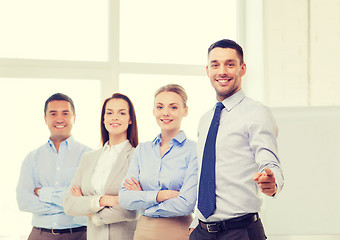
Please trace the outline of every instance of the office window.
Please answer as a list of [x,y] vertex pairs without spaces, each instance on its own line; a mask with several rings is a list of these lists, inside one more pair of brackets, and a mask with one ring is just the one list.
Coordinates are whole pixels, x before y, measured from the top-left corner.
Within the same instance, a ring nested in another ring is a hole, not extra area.
[[235,39],[236,35],[236,9],[237,1],[233,0],[200,1],[190,0],[183,1],[179,0],[168,1],[148,0],[142,1],[138,0],[131,0],[127,1],[120,1],[120,61],[125,62],[159,63],[204,65],[206,62],[207,49],[211,43],[220,39],[225,38]]
[[206,61],[207,49],[212,42],[224,38],[236,39],[236,0],[217,0],[212,4],[190,0],[182,1],[159,2],[154,0],[139,1],[101,0],[97,1],[63,0],[57,1],[47,0],[13,0],[0,2],[0,28],[2,32],[0,51],[0,102],[4,117],[0,120],[4,130],[0,144],[0,158],[7,163],[0,178],[1,189],[9,195],[0,200],[0,211],[4,214],[0,224],[0,240],[26,239],[31,229],[31,213],[20,212],[16,203],[15,190],[20,171],[21,164],[27,153],[47,141],[49,134],[43,118],[43,106],[46,99],[55,92],[62,92],[71,96],[75,103],[77,116],[73,134],[76,139],[94,148],[100,145],[99,118],[102,101],[111,94],[118,91],[129,95],[136,106],[141,141],[151,140],[160,132],[152,113],[154,91],[161,86],[170,83],[177,83],[183,86],[188,94],[189,115],[183,121],[182,127],[190,139],[196,139],[197,126],[200,115],[214,104],[214,92],[204,72]]
[[0,1],[0,25],[1,33],[0,56],[2,58],[46,59],[59,60],[101,61],[107,61],[108,57],[108,0],[89,0],[85,1],[79,0],[60,0],[56,1],[50,0],[11,0],[11,1]]
[[26,236],[31,230],[31,213],[20,212],[16,203],[16,187],[22,162],[28,153],[46,142],[49,136],[49,132],[44,120],[44,103],[49,96],[57,92],[61,92],[70,96],[73,100],[75,105],[76,117],[75,124],[72,131],[75,139],[93,148],[98,148],[100,139],[100,109],[101,105],[100,98],[100,82],[95,80],[49,79],[8,79],[0,78],[0,93],[1,113],[0,124],[2,127],[0,142],[0,158],[4,166],[0,175],[1,188],[4,195],[0,199],[0,211],[2,215],[0,222],[0,239],[18,239],[19,236]]
[[177,0],[167,2],[154,0],[143,1],[133,0],[131,1],[120,1],[119,42],[119,53],[120,71],[117,77],[119,81],[119,91],[128,95],[135,105],[138,119],[140,142],[152,140],[160,131],[152,113],[154,93],[159,87],[171,83],[181,84],[187,92],[188,96],[189,115],[183,121],[182,128],[191,139],[196,139],[198,122],[201,114],[213,106],[215,99],[215,94],[205,73],[205,66],[207,62],[207,50],[210,44],[224,38],[236,39],[237,31],[237,0],[218,0],[213,2],[189,0],[185,1]]

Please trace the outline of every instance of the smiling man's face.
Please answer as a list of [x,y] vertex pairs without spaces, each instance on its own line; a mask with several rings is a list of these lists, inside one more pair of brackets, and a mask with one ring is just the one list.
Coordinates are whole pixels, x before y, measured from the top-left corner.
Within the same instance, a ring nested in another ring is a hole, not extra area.
[[73,111],[69,102],[61,100],[56,100],[48,103],[47,108],[45,114],[45,121],[50,131],[50,137],[52,141],[63,141],[71,136],[71,132],[75,119],[75,115]]
[[241,89],[241,79],[246,71],[246,67],[245,63],[240,64],[240,60],[235,49],[227,48],[223,48],[215,47],[209,54],[208,65],[206,69],[207,74],[210,79],[211,83],[214,88],[216,92],[217,100],[222,101],[237,92]]

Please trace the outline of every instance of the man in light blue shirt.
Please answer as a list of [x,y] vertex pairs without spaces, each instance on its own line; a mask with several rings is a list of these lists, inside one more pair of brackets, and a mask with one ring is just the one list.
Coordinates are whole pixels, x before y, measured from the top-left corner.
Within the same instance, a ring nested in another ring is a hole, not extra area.
[[[190,240],[206,240],[210,239],[225,240],[262,240],[266,239],[262,224],[258,214],[262,201],[259,192],[271,197],[276,196],[283,187],[283,177],[278,156],[276,137],[278,132],[276,124],[269,109],[260,103],[246,96],[241,89],[241,81],[246,71],[246,65],[243,60],[243,50],[237,43],[231,40],[225,39],[211,45],[208,51],[208,64],[206,68],[207,74],[216,93],[217,101],[223,104],[219,120],[218,131],[216,137],[215,149],[213,158],[209,158],[212,154],[207,154],[204,150],[207,143],[206,139],[215,108],[210,110],[202,116],[198,129],[198,140],[197,144],[198,166],[200,179],[199,184],[198,204],[195,210],[195,219],[191,226]],[[214,177],[215,189],[210,200],[215,202],[213,207],[206,211],[207,202],[200,195],[200,191],[207,192],[204,187],[205,181],[201,181],[206,175],[200,175],[207,172],[210,165],[204,159],[215,159]]]
[[86,217],[74,217],[65,215],[62,204],[64,195],[72,179],[82,155],[82,154],[90,149],[86,146],[77,142],[71,136],[71,132],[75,119],[75,109],[72,99],[62,93],[57,93],[48,98],[45,103],[44,114],[45,122],[49,129],[50,135],[48,142],[28,154],[22,164],[20,176],[17,188],[17,201],[21,211],[29,212],[33,213],[32,220],[33,229],[28,239],[31,240],[56,239],[65,239],[69,240],[82,239],[86,239]]

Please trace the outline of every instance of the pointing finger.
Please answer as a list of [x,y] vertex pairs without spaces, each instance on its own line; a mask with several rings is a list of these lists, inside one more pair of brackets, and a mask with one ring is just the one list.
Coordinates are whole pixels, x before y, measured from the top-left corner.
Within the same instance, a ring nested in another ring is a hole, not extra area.
[[266,169],[264,169],[268,177],[269,176],[273,176],[274,175],[272,171],[272,170],[267,167],[264,168]]
[[256,181],[260,178],[261,174],[262,173],[258,172],[254,174],[254,179],[253,177],[254,181]]

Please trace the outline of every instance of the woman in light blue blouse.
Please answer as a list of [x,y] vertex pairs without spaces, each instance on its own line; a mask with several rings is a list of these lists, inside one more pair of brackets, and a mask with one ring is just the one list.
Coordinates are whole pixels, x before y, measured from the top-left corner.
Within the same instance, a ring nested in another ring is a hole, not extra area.
[[128,171],[122,188],[119,193],[119,200],[121,207],[131,210],[140,210],[142,215],[138,221],[134,239],[136,240],[183,239],[189,239],[189,233],[188,229],[192,219],[191,215],[195,205],[197,194],[197,170],[196,143],[188,139],[183,131],[181,131],[181,123],[183,118],[188,115],[187,96],[184,89],[180,86],[175,84],[170,84],[161,88],[155,93],[155,97],[153,113],[157,123],[161,129],[161,133],[152,141],[139,144],[132,157]]

